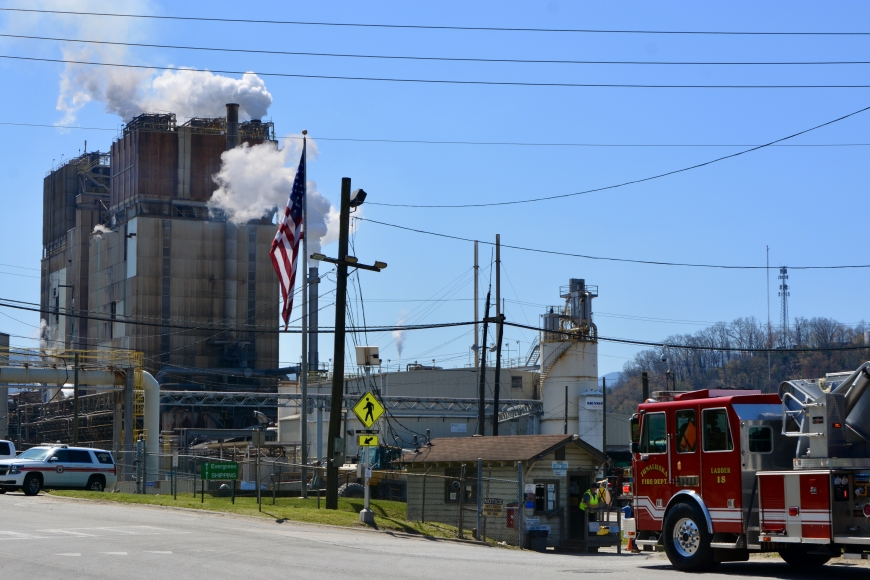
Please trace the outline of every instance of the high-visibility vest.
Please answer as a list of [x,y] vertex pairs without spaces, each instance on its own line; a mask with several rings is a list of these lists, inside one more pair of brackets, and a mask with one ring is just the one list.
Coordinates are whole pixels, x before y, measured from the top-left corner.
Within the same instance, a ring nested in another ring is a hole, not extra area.
[[586,510],[588,507],[595,508],[598,506],[599,500],[597,492],[592,492],[590,488],[583,495],[579,505],[579,510]]

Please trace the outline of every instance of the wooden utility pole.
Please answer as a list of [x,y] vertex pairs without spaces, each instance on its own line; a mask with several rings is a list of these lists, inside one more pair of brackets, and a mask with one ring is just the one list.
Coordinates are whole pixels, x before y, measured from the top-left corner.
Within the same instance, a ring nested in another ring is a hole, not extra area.
[[602,430],[603,434],[602,443],[602,452],[606,455],[606,450],[607,434],[606,430],[607,426],[607,399],[606,378],[602,376],[602,398],[603,426]]
[[345,329],[348,267],[346,260],[348,253],[351,178],[342,178],[340,214],[340,223],[336,269],[336,289],[333,375],[327,446],[328,444],[326,509],[338,509],[338,458],[344,456],[344,440],[341,436],[341,412],[344,390]]
[[503,326],[502,322],[503,316],[501,312],[502,308],[500,296],[500,235],[496,234],[496,263],[496,336],[497,340],[496,347],[496,359],[494,385],[494,398],[493,419],[492,436],[498,436],[498,413],[500,393],[501,355]]
[[487,341],[488,323],[491,292],[488,290],[485,306],[485,311],[483,331],[483,340],[480,350],[481,354],[480,363],[479,390],[478,432],[477,435],[485,435],[485,424],[486,420],[485,411],[485,384]]
[[386,263],[377,261],[372,265],[359,263],[357,258],[348,256],[349,221],[351,208],[359,207],[365,200],[367,194],[361,189],[351,193],[351,178],[342,178],[338,258],[329,258],[320,253],[311,254],[313,259],[336,264],[336,298],[333,369],[333,375],[328,433],[326,509],[338,509],[338,475],[339,461],[343,461],[345,454],[345,439],[342,434],[342,408],[344,393],[344,371],[347,288],[348,267],[378,272],[387,267]]
[[479,324],[479,273],[478,250],[478,242],[476,239],[474,242],[474,344],[473,348],[474,352],[474,368],[478,369],[480,365]]

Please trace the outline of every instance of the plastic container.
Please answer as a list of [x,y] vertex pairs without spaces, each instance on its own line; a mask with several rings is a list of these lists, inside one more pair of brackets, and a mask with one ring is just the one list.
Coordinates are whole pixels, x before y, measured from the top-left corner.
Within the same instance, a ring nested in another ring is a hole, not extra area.
[[531,530],[527,532],[528,542],[528,548],[537,552],[546,552],[548,536],[549,532],[546,530]]

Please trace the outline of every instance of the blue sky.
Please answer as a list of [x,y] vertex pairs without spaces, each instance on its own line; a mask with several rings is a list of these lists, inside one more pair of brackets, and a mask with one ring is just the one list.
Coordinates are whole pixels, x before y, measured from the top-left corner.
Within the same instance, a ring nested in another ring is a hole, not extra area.
[[[308,130],[320,149],[307,171],[323,194],[337,203],[342,176],[368,191],[370,202],[425,204],[482,203],[570,193],[645,177],[737,152],[741,147],[535,147],[368,143],[327,140],[323,138],[622,144],[761,144],[870,106],[870,89],[650,89],[449,85],[263,77],[274,99],[268,114],[280,136]],[[767,149],[685,173],[609,191],[526,205],[464,209],[417,209],[364,205],[362,217],[489,242],[499,232],[503,243],[572,253],[646,260],[763,266],[768,244],[772,266],[868,264],[864,210],[868,197],[868,147],[784,147]],[[487,32],[139,21],[122,30],[125,39],[149,43],[315,52],[528,59],[712,61],[870,60],[870,36],[714,36]],[[863,31],[870,19],[870,5],[862,2],[669,2],[457,2],[423,3],[158,1],[82,2],[9,2],[5,5],[232,18],[439,25],[652,30]],[[559,287],[575,276],[599,286],[596,321],[602,336],[652,340],[742,316],[768,317],[764,270],[719,270],[622,264],[504,249],[502,291],[509,319],[536,326],[544,305],[557,304]],[[315,75],[603,84],[870,84],[870,65],[802,66],[676,66],[459,63],[233,54],[143,48],[129,51],[125,61],[136,64]],[[356,234],[356,256],[390,263],[385,272],[360,275],[368,324],[452,322],[472,319],[472,244],[362,223]],[[1,125],[0,297],[38,302],[38,269],[41,252],[42,178],[55,160],[76,155],[86,139],[90,149],[108,150],[115,133]],[[790,271],[792,316],[827,316],[851,323],[870,318],[864,297],[870,270]],[[64,118],[56,108],[63,64],[0,60],[4,86],[0,122],[54,124]],[[118,20],[64,16],[35,21],[0,13],[2,33],[118,40]],[[408,332],[401,363],[423,361],[452,366],[469,362],[470,328]],[[795,139],[794,144],[868,143],[869,112]],[[61,59],[59,42],[0,39],[0,54]],[[2,309],[1,329],[14,335],[13,344],[30,345],[39,316]],[[121,120],[93,101],[76,112],[76,126],[115,128]],[[620,369],[637,348],[602,342],[599,363],[602,374]],[[534,333],[509,328],[504,335],[512,354],[528,348]],[[396,366],[399,357],[389,334],[366,339]],[[282,337],[282,363],[299,361],[298,338]],[[332,337],[321,338],[321,360],[332,358]],[[775,270],[771,277],[772,317],[778,319]],[[453,283],[448,302],[425,302]],[[491,248],[481,245],[481,263],[488,268]],[[333,322],[331,307],[320,314],[325,325]]]

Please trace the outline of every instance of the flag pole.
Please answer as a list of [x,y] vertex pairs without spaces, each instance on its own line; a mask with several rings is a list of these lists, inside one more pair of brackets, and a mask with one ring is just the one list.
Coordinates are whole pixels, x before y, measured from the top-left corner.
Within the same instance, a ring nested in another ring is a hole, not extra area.
[[[307,211],[307,162],[304,188],[302,214],[303,220],[302,257],[302,272],[303,276],[302,293],[302,313],[301,346],[302,353],[299,379],[301,394],[301,401],[299,413],[300,421],[301,456],[301,497],[307,498],[308,433],[308,349],[308,267],[307,228],[308,224]],[[307,130],[303,130],[303,149],[301,163],[305,163]]]

